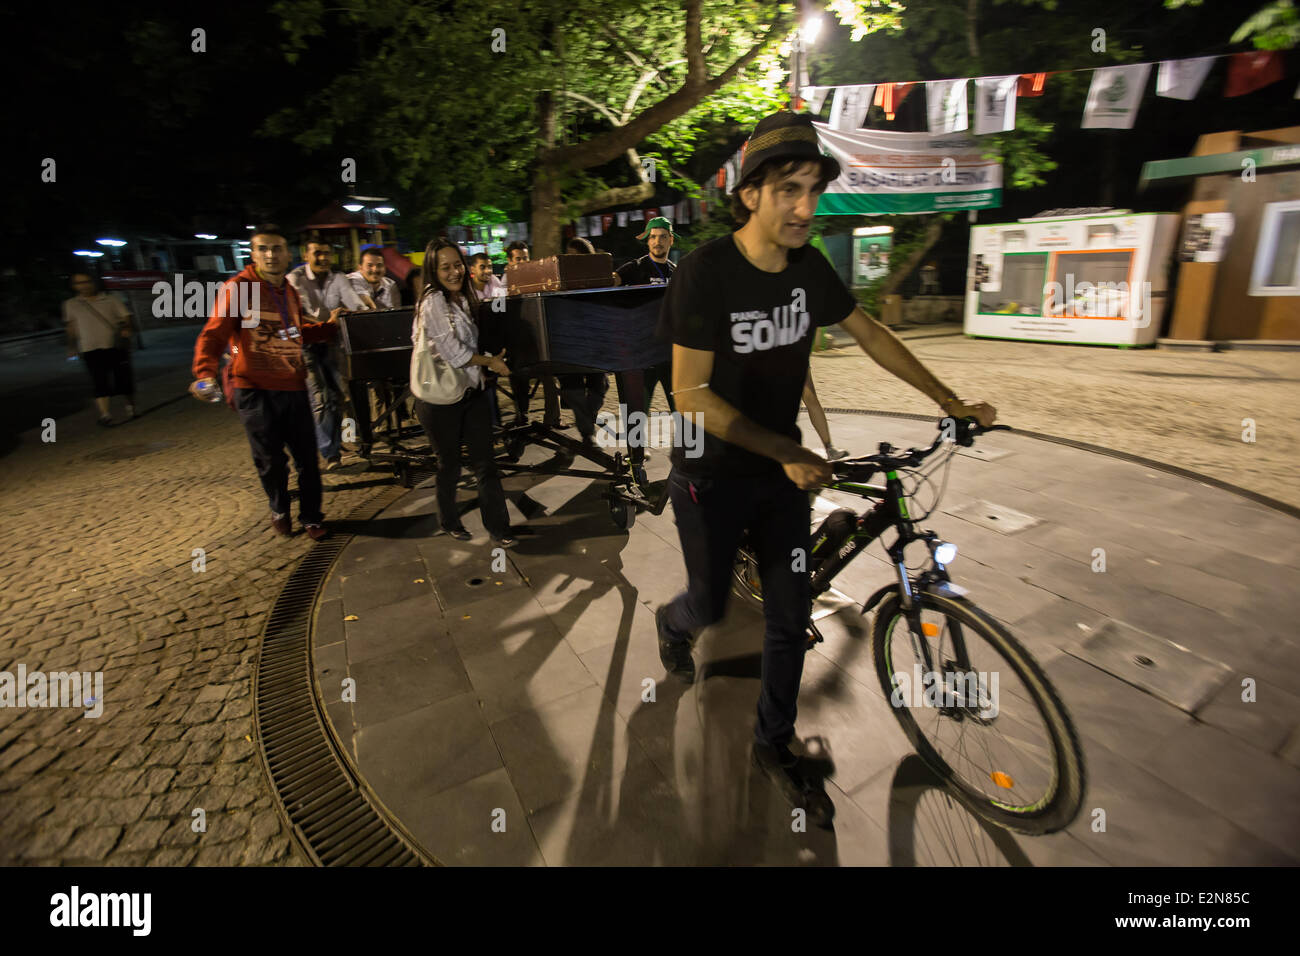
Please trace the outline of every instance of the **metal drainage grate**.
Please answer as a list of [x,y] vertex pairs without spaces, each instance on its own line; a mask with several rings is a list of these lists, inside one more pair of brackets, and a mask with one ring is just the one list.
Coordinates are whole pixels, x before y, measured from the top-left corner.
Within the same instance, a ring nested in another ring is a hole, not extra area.
[[[263,630],[261,652],[254,680],[254,724],[260,751],[281,814],[301,848],[319,866],[407,866],[438,865],[403,832],[343,758],[313,689],[310,649],[311,621],[316,595],[351,535],[342,535],[317,543],[297,566],[277,598]],[[407,489],[396,487],[385,490],[346,517],[350,521],[366,521],[404,495]]]

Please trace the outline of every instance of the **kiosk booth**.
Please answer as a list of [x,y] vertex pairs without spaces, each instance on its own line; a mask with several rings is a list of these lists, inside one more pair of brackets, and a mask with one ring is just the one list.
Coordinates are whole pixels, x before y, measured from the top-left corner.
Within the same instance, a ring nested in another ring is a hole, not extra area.
[[1113,345],[1123,347],[1154,345],[1166,306],[1167,273],[1180,219],[1176,214],[1135,214],[1121,210],[1100,215],[1029,218],[1010,223],[971,227],[964,328],[965,334],[978,337]]

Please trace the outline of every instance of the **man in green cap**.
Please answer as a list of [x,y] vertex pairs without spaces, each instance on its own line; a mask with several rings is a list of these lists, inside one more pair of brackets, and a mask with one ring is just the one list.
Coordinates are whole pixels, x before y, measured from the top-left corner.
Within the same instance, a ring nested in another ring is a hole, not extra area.
[[667,258],[675,238],[670,221],[663,217],[654,217],[647,223],[646,228],[636,239],[647,239],[648,255],[627,263],[617,270],[620,284],[626,286],[667,284],[676,267]]
[[[667,285],[676,267],[667,259],[675,237],[669,219],[655,216],[646,225],[646,229],[636,238],[647,240],[649,254],[625,264],[616,271],[621,286]],[[671,391],[671,360],[638,372],[617,372],[615,378],[620,402],[627,410],[627,415],[637,412],[648,415],[656,384],[662,388],[670,410],[676,410]],[[645,448],[640,442],[629,442],[629,461],[635,478],[644,488],[647,484],[644,468]]]
[[810,545],[809,493],[832,479],[830,463],[803,445],[796,421],[817,328],[839,323],[882,368],[930,397],[948,415],[993,424],[996,411],[987,403],[963,400],[925,368],[895,335],[860,309],[826,257],[807,243],[821,193],[841,174],[838,161],[822,153],[810,116],[783,111],[761,119],[747,143],[738,184],[732,194],[732,213],[740,228],[703,244],[684,257],[663,301],[659,331],[673,341],[673,389],[684,428],[703,430],[703,443],[674,441],[669,489],[688,577],[688,589],[655,613],[661,658],[668,671],[689,683],[696,677],[691,651],[694,634],[724,617],[737,546],[746,528],[754,538],[761,575],[766,625],[752,759],[792,803],[819,824],[829,823],[835,808],[792,749],[811,603],[809,575],[793,557]]

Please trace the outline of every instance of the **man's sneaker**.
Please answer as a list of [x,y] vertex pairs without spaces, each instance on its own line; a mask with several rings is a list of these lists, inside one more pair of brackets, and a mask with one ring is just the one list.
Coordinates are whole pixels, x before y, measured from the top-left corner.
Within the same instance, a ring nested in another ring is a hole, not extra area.
[[832,445],[827,445],[825,458],[829,461],[836,461],[847,457],[849,453],[846,451],[837,449]]
[[461,541],[466,541],[471,540],[472,536],[470,532],[462,527],[454,530],[448,530],[447,533],[456,540]]
[[128,420],[134,419],[138,416],[134,404],[127,403],[126,410]]
[[695,667],[691,651],[691,641],[675,638],[669,632],[666,617],[667,605],[656,609],[655,615],[660,657],[665,669],[688,685],[693,683],[695,678]]
[[289,536],[291,533],[291,521],[287,514],[272,514],[271,528],[278,534],[284,536]]
[[493,543],[502,548],[512,548],[518,543],[517,539],[508,534],[500,538],[492,537]]
[[325,471],[330,472],[337,470],[341,465],[341,456],[337,455],[326,460]]
[[834,806],[824,791],[808,782],[800,772],[799,759],[786,747],[777,748],[756,740],[752,747],[752,758],[754,763],[779,789],[791,807],[804,809],[812,823],[822,827],[829,826],[834,816]]
[[318,541],[328,536],[328,531],[323,525],[314,523],[303,525],[308,536],[314,541]]
[[97,421],[98,425],[105,427],[109,427],[114,423],[110,415],[101,415]]

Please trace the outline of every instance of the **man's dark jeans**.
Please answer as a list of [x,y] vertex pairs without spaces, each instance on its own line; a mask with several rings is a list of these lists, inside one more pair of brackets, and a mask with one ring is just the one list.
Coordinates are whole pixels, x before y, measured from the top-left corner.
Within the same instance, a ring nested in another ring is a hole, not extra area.
[[317,444],[321,457],[327,460],[340,456],[341,426],[343,414],[343,386],[331,355],[329,343],[314,343],[302,347],[307,373],[307,386],[311,409],[316,427]]
[[479,507],[485,529],[495,538],[507,537],[510,529],[505,497],[493,456],[493,438],[487,392],[482,389],[472,389],[459,402],[449,405],[435,405],[420,401],[416,401],[416,412],[422,426],[438,450],[437,497],[440,525],[446,531],[459,530],[462,526],[456,503],[456,493],[461,471],[461,442],[468,448],[470,462],[477,479]]
[[[688,575],[688,589],[668,604],[666,619],[670,635],[681,639],[723,618],[731,588],[735,555],[743,530],[749,529],[761,575],[766,623],[762,656],[762,675],[755,734],[758,740],[780,748],[793,738],[811,602],[806,553],[810,543],[810,509],[808,495],[778,470],[763,476],[705,479],[685,477],[675,469],[670,476],[670,494]],[[803,560],[796,564],[797,549],[802,549]]]
[[[675,402],[672,392],[671,361],[658,364],[648,369],[614,373],[620,403],[626,408],[626,415],[630,417],[633,412],[639,411],[648,416],[656,384],[661,386],[670,409],[675,412]],[[645,445],[639,442],[635,444],[628,442],[630,464],[642,464],[645,456]]]
[[284,449],[288,448],[298,474],[300,522],[304,525],[321,523],[322,485],[317,454],[315,424],[305,390],[289,391],[235,388],[235,405],[247,434],[256,468],[273,514],[289,515],[288,462]]

